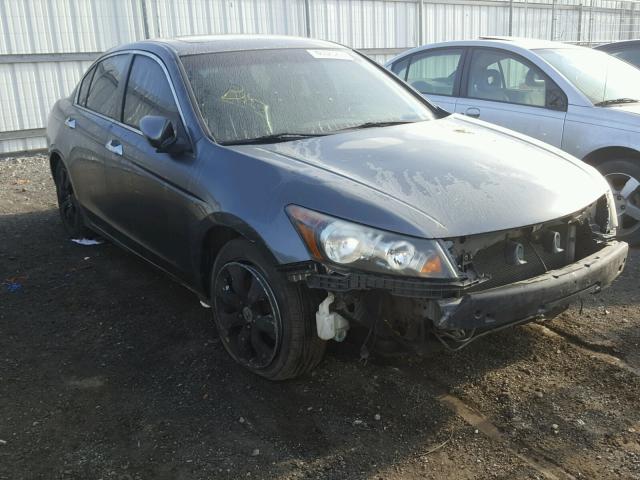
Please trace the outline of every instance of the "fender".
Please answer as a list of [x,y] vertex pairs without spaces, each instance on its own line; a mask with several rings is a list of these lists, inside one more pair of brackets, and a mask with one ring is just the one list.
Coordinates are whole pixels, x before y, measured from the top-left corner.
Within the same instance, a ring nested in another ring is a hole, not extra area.
[[196,271],[200,272],[197,288],[208,298],[209,280],[210,272],[218,253],[225,243],[234,238],[244,238],[257,245],[270,256],[274,263],[278,263],[276,258],[272,251],[257,231],[250,225],[235,215],[225,212],[215,212],[203,218],[194,232],[194,241],[192,245],[192,261]]

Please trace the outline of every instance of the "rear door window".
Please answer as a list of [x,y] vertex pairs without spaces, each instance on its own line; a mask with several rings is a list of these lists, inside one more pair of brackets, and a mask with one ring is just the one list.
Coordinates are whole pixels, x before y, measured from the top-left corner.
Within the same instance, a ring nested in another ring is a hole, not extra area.
[[128,61],[129,55],[117,55],[106,58],[95,66],[95,72],[92,79],[87,98],[86,107],[91,110],[116,120],[119,120],[120,115],[121,99],[119,86],[122,81]]
[[439,49],[416,54],[412,58],[408,70],[406,81],[421,93],[426,94],[441,95],[450,96],[454,95],[455,82],[458,74],[463,53],[463,49]]
[[178,118],[178,111],[170,85],[163,69],[155,60],[143,55],[135,55],[133,62],[125,94],[123,122],[138,129],[141,118],[148,115],[162,116],[174,121]]

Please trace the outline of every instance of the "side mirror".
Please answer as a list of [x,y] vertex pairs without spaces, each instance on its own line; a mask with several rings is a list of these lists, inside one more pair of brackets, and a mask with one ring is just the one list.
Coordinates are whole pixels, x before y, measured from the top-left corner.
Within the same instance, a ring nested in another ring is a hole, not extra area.
[[172,121],[165,117],[149,115],[143,117],[140,121],[140,129],[147,140],[158,152],[178,153],[185,150],[179,141],[177,133]]

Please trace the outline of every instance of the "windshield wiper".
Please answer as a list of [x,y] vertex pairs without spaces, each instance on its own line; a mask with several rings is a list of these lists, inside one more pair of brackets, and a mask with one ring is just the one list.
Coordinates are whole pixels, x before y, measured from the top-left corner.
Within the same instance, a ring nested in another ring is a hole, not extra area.
[[630,103],[636,103],[640,102],[640,100],[629,98],[620,98],[616,99],[611,99],[602,101],[594,104],[596,106],[603,106],[619,104]]
[[380,127],[384,127],[412,123],[416,123],[413,121],[386,121],[382,122],[367,122],[360,124],[343,128],[337,131],[342,131],[360,129]]
[[275,143],[297,140],[307,138],[324,136],[328,133],[280,133],[245,139],[240,139],[222,143],[222,145],[245,145],[252,144]]

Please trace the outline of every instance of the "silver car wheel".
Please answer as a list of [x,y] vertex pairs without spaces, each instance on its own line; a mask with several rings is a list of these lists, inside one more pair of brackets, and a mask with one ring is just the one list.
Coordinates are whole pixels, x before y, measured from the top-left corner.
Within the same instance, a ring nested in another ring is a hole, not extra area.
[[618,237],[625,237],[637,231],[640,227],[640,180],[624,173],[610,173],[605,176],[612,189],[619,223],[618,232]]

